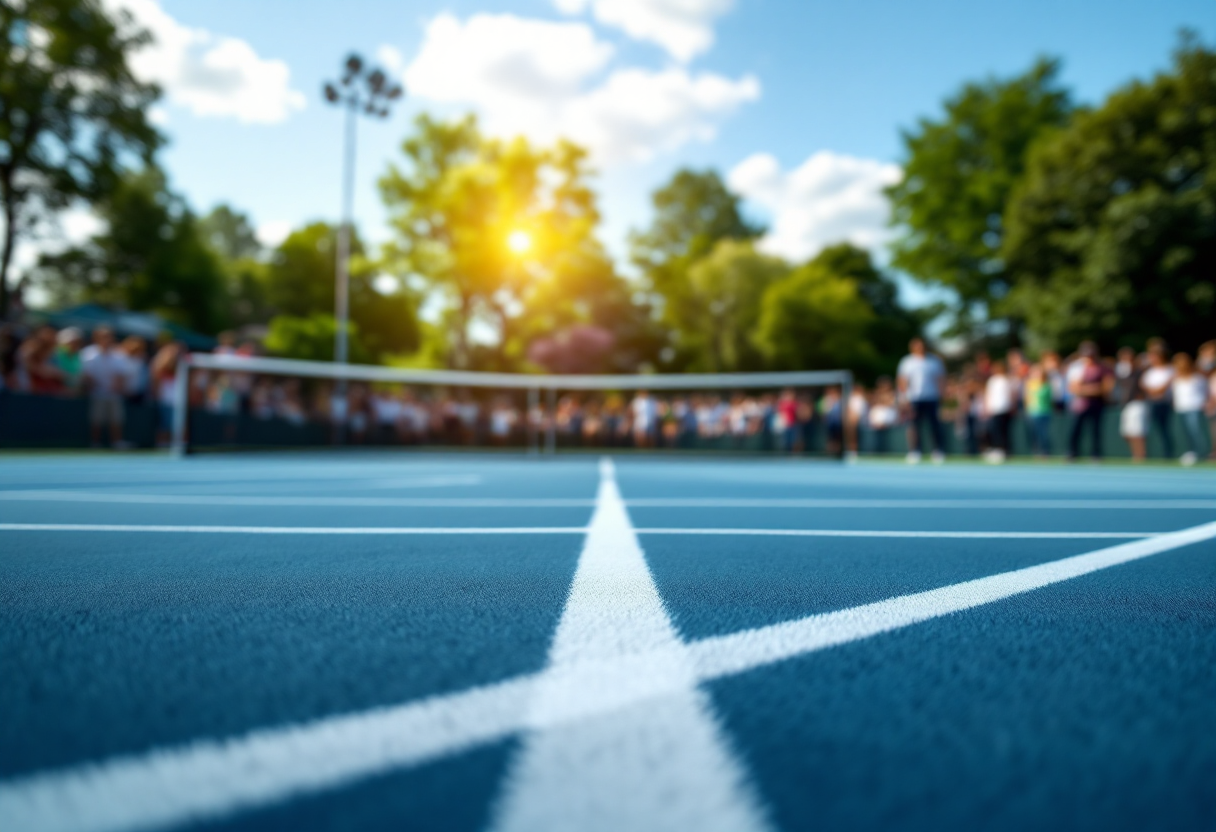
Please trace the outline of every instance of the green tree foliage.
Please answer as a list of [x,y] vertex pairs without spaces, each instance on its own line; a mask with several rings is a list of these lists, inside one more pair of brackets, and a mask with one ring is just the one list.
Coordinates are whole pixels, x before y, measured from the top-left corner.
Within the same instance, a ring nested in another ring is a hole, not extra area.
[[800,370],[872,367],[878,363],[879,356],[869,338],[877,317],[862,295],[857,280],[849,275],[833,272],[830,262],[816,259],[796,269],[770,286],[762,298],[760,313],[753,340],[756,347],[765,358],[769,368],[777,370]]
[[893,374],[900,358],[905,354],[909,341],[922,333],[924,326],[942,311],[937,306],[915,311],[904,308],[898,301],[898,288],[894,281],[875,266],[869,252],[845,242],[823,249],[812,261],[828,273],[849,279],[856,284],[858,295],[870,308],[873,318],[866,332],[866,339],[873,347],[874,362],[868,366],[850,365],[866,379],[885,374]]
[[1124,343],[1140,346],[1150,336],[1164,336],[1178,348],[1190,349],[1211,337],[1216,316],[1216,54],[1187,37],[1175,53],[1173,69],[1148,83],[1135,82],[1115,93],[1097,110],[1078,114],[1069,127],[1033,149],[1025,181],[1014,194],[1006,214],[1008,229],[1003,254],[1016,283],[1007,308],[1024,319],[1033,336],[1047,346],[1070,347],[1083,338],[1095,337],[1107,350]]
[[258,240],[248,216],[230,206],[221,204],[199,220],[199,228],[202,238],[220,260],[225,274],[226,300],[232,325],[238,326],[265,323],[273,313],[267,298],[267,253]]
[[0,197],[4,218],[3,244],[0,250],[0,318],[8,314],[8,274],[17,240],[50,215],[79,199],[94,202],[110,195],[119,184],[125,158],[136,157],[149,164],[160,137],[146,119],[146,110],[159,94],[154,86],[142,84],[133,77],[126,61],[130,53],[147,42],[148,34],[135,28],[128,13],[111,18],[96,0],[5,0],[0,5]]
[[[337,323],[333,314],[316,313],[305,316],[279,315],[270,321],[269,330],[263,345],[274,355],[312,361],[332,361],[334,357]],[[371,363],[374,357],[365,351],[357,324],[351,323],[348,328],[350,359],[353,363]]]
[[751,340],[761,314],[761,300],[771,285],[788,275],[789,267],[783,260],[757,252],[751,242],[727,238],[719,241],[706,256],[694,262],[688,270],[688,290],[682,315],[691,325],[684,337],[685,344],[695,349],[692,369],[714,372],[748,371],[762,369],[764,359]]
[[141,311],[152,311],[202,332],[213,333],[232,323],[225,299],[225,278],[220,260],[203,240],[198,221],[180,198],[168,191],[163,173],[154,167],[123,177],[108,197],[94,206],[106,229],[86,244],[42,259],[37,275],[59,302],[90,301]]
[[1010,278],[1001,251],[1005,233],[1003,218],[1007,201],[1025,171],[1028,148],[1044,134],[1067,123],[1072,111],[1069,93],[1058,84],[1058,62],[1044,59],[1037,62],[1026,74],[1007,80],[991,79],[981,83],[969,83],[945,102],[945,114],[937,119],[921,119],[915,129],[904,132],[904,180],[887,190],[892,205],[893,223],[904,232],[894,245],[892,265],[927,283],[944,286],[956,291],[960,302],[959,316],[964,318],[972,305],[986,306],[1004,296],[1010,288]]
[[706,312],[697,300],[697,290],[692,284],[690,271],[694,263],[710,254],[718,243],[725,240],[745,241],[755,239],[763,233],[763,227],[748,221],[743,215],[740,198],[728,189],[715,170],[697,171],[682,169],[652,195],[654,218],[649,228],[631,236],[631,259],[642,275],[646,290],[656,298],[661,321],[670,334],[676,353],[668,364],[674,367],[701,366],[714,362],[704,354],[705,334],[701,328]]
[[[328,224],[317,222],[293,231],[272,254],[265,270],[264,287],[266,305],[278,316],[272,322],[272,330],[277,326],[284,332],[290,331],[300,336],[276,340],[281,344],[301,344],[320,331],[322,317],[330,316],[331,324],[335,301],[336,230]],[[410,352],[418,348],[420,335],[414,298],[402,288],[391,294],[381,294],[374,286],[375,271],[363,256],[363,246],[356,233],[352,238],[352,259],[349,285],[351,322],[353,326],[352,355],[358,354],[383,361],[390,355]],[[291,357],[306,357],[300,353],[280,352]]]
[[[393,165],[379,183],[395,235],[384,251],[384,266],[404,278],[417,277],[446,300],[452,336],[444,362],[457,367],[514,367],[524,359],[527,342],[573,322],[608,315],[619,323],[633,313],[619,302],[626,293],[594,234],[600,220],[584,151],[566,142],[540,149],[521,139],[502,141],[483,137],[473,117],[456,122],[441,122],[422,115],[403,144],[404,165]],[[492,326],[498,334],[494,350],[474,352],[469,330],[477,321]],[[512,251],[508,243],[513,235],[524,235],[528,250]]]

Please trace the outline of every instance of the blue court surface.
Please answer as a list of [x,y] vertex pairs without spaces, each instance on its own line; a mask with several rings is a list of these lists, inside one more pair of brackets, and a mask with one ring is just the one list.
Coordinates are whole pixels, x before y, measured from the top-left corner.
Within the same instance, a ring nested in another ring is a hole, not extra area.
[[953,829],[1216,830],[1216,471],[1167,468],[857,464],[787,460],[318,454],[200,457],[11,456],[0,467],[0,831],[197,829],[497,830],[523,832]]

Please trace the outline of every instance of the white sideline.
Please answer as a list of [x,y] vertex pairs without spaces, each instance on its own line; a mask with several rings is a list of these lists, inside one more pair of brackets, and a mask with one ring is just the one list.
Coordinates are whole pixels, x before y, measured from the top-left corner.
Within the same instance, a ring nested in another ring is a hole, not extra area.
[[713,498],[634,498],[627,501],[630,507],[745,508],[858,508],[871,509],[894,508],[937,509],[1099,509],[1122,510],[1171,509],[1216,509],[1216,500],[1186,499],[1156,500],[1138,500],[1116,499],[1105,500],[991,499],[896,499],[768,498],[735,499]]
[[[584,534],[590,530],[585,527],[305,527],[283,526],[61,524],[28,523],[0,523],[0,531],[103,532],[282,535],[483,535],[506,534]],[[899,538],[948,539],[1122,539],[1155,537],[1158,533],[1130,532],[997,532],[975,531],[885,531],[797,529],[721,529],[642,528],[633,530],[635,534],[657,535],[791,536],[796,537]]]
[[[464,498],[260,496],[256,495],[191,495],[22,489],[0,491],[0,501],[237,506],[447,507],[458,508],[498,507],[519,508],[586,507],[595,506],[595,500],[578,498],[514,498],[472,497]],[[760,498],[748,499],[712,498],[635,498],[624,501],[627,506],[641,508],[767,508],[772,509],[859,508],[863,509],[904,508],[923,509],[1116,510],[1216,510],[1216,500],[1187,499],[1137,500],[956,499],[873,499]]]
[[37,502],[62,502],[130,504],[153,504],[199,506],[391,507],[396,508],[419,507],[508,507],[512,508],[587,507],[594,505],[594,499],[556,498],[548,499],[480,498],[336,497],[232,495],[186,495],[107,492],[93,492],[27,489],[21,490],[0,491],[0,501]]
[[[38,832],[114,832],[150,829],[215,817],[335,787],[394,768],[422,764],[527,730],[595,720],[669,694],[646,683],[645,673],[669,660],[670,652],[660,651],[604,660],[579,662],[562,670],[561,684],[596,685],[608,679],[638,683],[549,714],[535,710],[535,696],[552,684],[545,674],[519,677],[501,683],[391,707],[258,731],[225,740],[205,741],[0,782],[0,828]],[[679,652],[694,657],[697,680],[705,682],[987,604],[1103,569],[1216,538],[1216,522],[1212,522],[1039,565],[848,609],[693,642]]]
[[[597,504],[567,601],[550,650],[547,671],[537,686],[522,746],[508,773],[492,826],[498,832],[592,832],[686,830],[705,832],[760,832],[768,827],[761,809],[714,716],[708,695],[698,689],[694,667],[666,612],[619,493],[611,460],[603,459]],[[575,709],[585,715],[580,719],[563,718]],[[639,655],[650,659],[641,663],[629,660]],[[602,672],[586,672],[590,662]]]
[[906,531],[803,529],[704,528],[639,528],[636,533],[642,535],[773,536],[867,538],[885,538],[906,539],[911,538],[940,539],[1121,539],[1153,537],[1161,533],[1127,532],[1013,532],[991,531]]
[[535,534],[584,534],[588,530],[584,527],[304,527],[200,525],[145,525],[2,523],[0,531],[118,532],[215,534],[290,535],[470,535]]

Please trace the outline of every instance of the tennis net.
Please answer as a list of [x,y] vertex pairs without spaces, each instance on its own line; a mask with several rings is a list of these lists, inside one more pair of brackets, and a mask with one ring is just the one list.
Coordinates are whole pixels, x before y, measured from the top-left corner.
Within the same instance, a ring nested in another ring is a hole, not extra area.
[[205,450],[332,447],[493,448],[552,454],[560,451],[622,449],[839,455],[842,451],[839,402],[848,400],[853,378],[848,370],[722,374],[544,375],[410,369],[212,354],[192,354],[178,366],[172,411],[174,449],[182,454]]

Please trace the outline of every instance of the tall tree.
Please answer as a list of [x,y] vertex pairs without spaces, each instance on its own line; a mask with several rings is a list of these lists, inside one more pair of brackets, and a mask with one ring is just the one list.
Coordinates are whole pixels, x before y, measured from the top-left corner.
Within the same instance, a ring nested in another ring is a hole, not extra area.
[[943,117],[921,119],[915,129],[904,132],[904,180],[886,190],[892,204],[892,221],[903,233],[894,245],[893,265],[922,281],[952,289],[958,294],[957,320],[965,320],[974,305],[986,307],[1009,292],[1010,277],[1000,250],[1006,233],[1003,218],[1008,197],[1024,174],[1028,149],[1042,135],[1067,123],[1073,109],[1068,92],[1058,83],[1059,62],[1041,58],[1025,75],[968,84],[945,102]]
[[1125,344],[1140,347],[1149,336],[1164,336],[1178,348],[1191,349],[1211,337],[1216,316],[1216,54],[1187,35],[1174,54],[1173,69],[1146,83],[1135,82],[1111,95],[1099,109],[1077,115],[1071,126],[1037,146],[1031,155],[1027,177],[1014,194],[1006,214],[1008,230],[1002,254],[1015,281],[1007,308],[1024,318],[1032,335],[1045,345],[1066,348],[1085,338],[1097,338],[1106,349]]
[[683,169],[676,172],[668,183],[652,193],[654,218],[649,228],[631,236],[631,259],[642,275],[646,288],[656,299],[663,324],[673,333],[675,357],[667,363],[677,366],[704,363],[704,333],[699,328],[704,317],[689,277],[693,263],[708,255],[721,240],[747,241],[757,238],[765,231],[763,227],[748,220],[743,214],[740,198],[729,190],[715,170],[698,171]]
[[[483,137],[473,117],[449,124],[422,115],[403,144],[405,165],[392,165],[380,183],[384,201],[389,209],[394,236],[383,252],[385,266],[401,276],[419,276],[449,304],[453,336],[448,363],[468,368],[474,360],[469,330],[478,322],[497,330],[494,362],[503,367],[523,359],[523,331],[529,327],[525,311],[544,312],[532,299],[585,276],[588,269],[601,269],[604,254],[594,236],[599,218],[584,150],[565,142],[541,149],[522,139],[503,141]],[[595,297],[581,299],[585,305],[594,305]]]
[[248,216],[228,205],[222,204],[215,207],[198,221],[201,237],[220,260],[224,273],[227,308],[233,325],[265,324],[273,313],[267,297],[268,270],[267,251],[258,240]]
[[901,305],[898,298],[898,285],[875,265],[869,252],[845,242],[822,250],[812,261],[826,272],[852,281],[856,284],[859,297],[869,306],[873,316],[865,337],[873,347],[874,364],[853,367],[865,377],[894,373],[899,360],[906,352],[909,341],[921,333],[925,325],[942,311],[936,307],[926,309],[910,310]]
[[763,359],[753,343],[753,335],[761,313],[761,300],[768,288],[789,273],[790,268],[783,260],[757,252],[751,242],[723,239],[704,257],[692,264],[688,271],[689,292],[683,313],[692,326],[684,343],[698,347],[691,369],[719,372],[758,370],[762,368]]
[[759,318],[752,338],[756,347],[764,356],[770,368],[780,370],[800,370],[873,367],[878,357],[868,337],[876,316],[861,295],[857,281],[832,271],[830,262],[814,260],[796,269],[771,285],[763,295]]
[[141,83],[132,74],[126,60],[132,51],[148,42],[149,34],[135,27],[127,12],[111,18],[96,0],[6,0],[0,4],[0,138],[0,194],[4,223],[3,242],[0,248],[0,319],[8,315],[8,278],[17,241],[49,216],[79,199],[96,202],[117,187],[125,159],[136,157],[148,163],[161,138],[147,120],[146,111],[159,94],[155,86]]
[[[328,224],[317,222],[292,231],[271,255],[265,274],[265,302],[276,315],[271,329],[292,335],[293,340],[284,336],[284,343],[304,343],[321,331],[334,331],[336,229]],[[358,351],[367,360],[383,360],[386,356],[410,352],[418,347],[419,329],[414,298],[402,287],[386,295],[378,291],[375,283],[376,271],[365,257],[361,239],[354,233],[351,246],[352,258],[350,281],[350,315]]]
[[58,301],[87,300],[140,311],[153,311],[200,331],[213,333],[231,322],[225,298],[224,273],[218,256],[204,243],[197,220],[181,198],[168,191],[164,174],[154,167],[124,176],[108,197],[95,205],[106,228],[88,243],[41,259],[37,276]]

